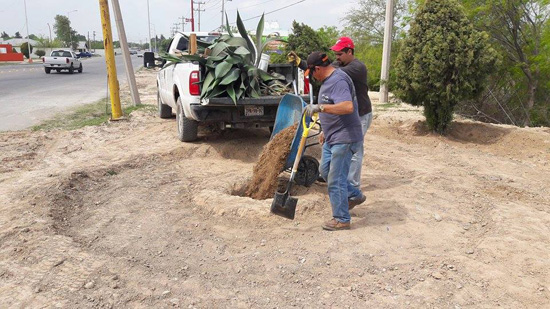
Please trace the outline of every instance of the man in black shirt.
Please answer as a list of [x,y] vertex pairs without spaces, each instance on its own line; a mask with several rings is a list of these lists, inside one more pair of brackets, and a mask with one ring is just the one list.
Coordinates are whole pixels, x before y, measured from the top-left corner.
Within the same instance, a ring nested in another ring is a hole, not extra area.
[[[372,107],[370,99],[368,95],[367,74],[367,69],[364,63],[354,57],[354,43],[350,37],[341,37],[331,49],[335,52],[336,58],[332,66],[338,67],[350,76],[353,82],[356,92],[359,108],[359,114],[362,126],[363,139],[372,121]],[[359,152],[355,153],[352,158],[348,179],[354,186],[360,190],[361,170],[364,150],[362,147]],[[351,209],[366,200],[366,196],[362,195],[356,198],[350,198],[349,204]]]
[[[361,122],[363,139],[372,121],[372,108],[370,99],[368,95],[367,74],[367,68],[363,63],[354,57],[354,42],[348,37],[341,37],[331,49],[335,52],[336,59],[332,64],[332,66],[339,68],[349,76],[350,76],[353,82],[357,98],[359,115]],[[349,172],[348,179],[353,186],[360,190],[361,172],[364,148],[360,147],[359,151],[353,154],[352,161]],[[300,68],[305,71],[307,67],[306,62],[301,60],[299,56],[293,51],[288,54],[288,62],[292,62]],[[356,206],[364,202],[366,198],[364,194],[354,197],[350,197],[348,201],[350,210]]]

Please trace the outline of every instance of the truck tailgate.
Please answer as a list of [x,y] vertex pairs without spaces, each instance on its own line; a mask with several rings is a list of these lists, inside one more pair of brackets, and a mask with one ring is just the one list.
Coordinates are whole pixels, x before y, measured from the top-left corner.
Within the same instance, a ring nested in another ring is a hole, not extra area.
[[[237,101],[237,106],[242,105],[254,105],[269,106],[278,105],[281,100],[283,96],[264,96],[257,98],[243,98]],[[216,97],[214,98],[210,98],[206,105],[217,106],[233,106],[235,105],[232,100],[228,97]],[[302,99],[307,102],[309,101],[308,96],[302,96]]]

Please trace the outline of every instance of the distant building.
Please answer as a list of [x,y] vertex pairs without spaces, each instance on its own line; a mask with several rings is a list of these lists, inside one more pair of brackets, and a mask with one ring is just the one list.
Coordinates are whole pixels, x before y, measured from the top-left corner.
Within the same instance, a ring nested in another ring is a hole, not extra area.
[[31,42],[29,43],[34,47],[36,47],[39,42],[31,39],[16,38],[12,38],[4,41],[0,41],[0,44],[8,44],[16,48],[20,48],[23,43]]
[[90,51],[89,48],[87,41],[79,41],[78,44],[77,48],[77,52],[85,52]]
[[21,53],[14,53],[13,50],[12,45],[8,44],[0,44],[0,62],[3,61],[23,61],[23,54]]

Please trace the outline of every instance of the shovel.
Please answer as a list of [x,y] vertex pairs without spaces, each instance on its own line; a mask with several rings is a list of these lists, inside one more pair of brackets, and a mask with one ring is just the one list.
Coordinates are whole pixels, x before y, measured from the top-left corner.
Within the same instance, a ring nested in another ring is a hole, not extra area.
[[294,182],[294,178],[297,172],[298,168],[305,146],[309,131],[315,124],[315,121],[312,120],[309,127],[306,126],[306,113],[304,112],[302,117],[302,121],[303,131],[297,151],[296,157],[292,168],[290,178],[287,185],[285,192],[276,192],[271,206],[271,213],[293,220],[295,216],[295,212],[298,199],[290,196],[290,190]]

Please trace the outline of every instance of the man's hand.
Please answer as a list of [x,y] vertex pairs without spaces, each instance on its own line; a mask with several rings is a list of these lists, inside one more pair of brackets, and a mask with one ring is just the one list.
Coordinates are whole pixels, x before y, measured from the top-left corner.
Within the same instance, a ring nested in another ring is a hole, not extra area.
[[293,51],[292,51],[287,55],[287,59],[289,63],[293,63],[296,65],[294,66],[299,66],[301,62],[301,58]]
[[318,104],[308,104],[306,107],[305,111],[307,116],[311,117],[315,114],[320,112],[320,105]]
[[319,135],[319,143],[322,145],[324,143],[325,139],[324,132],[321,131]]

